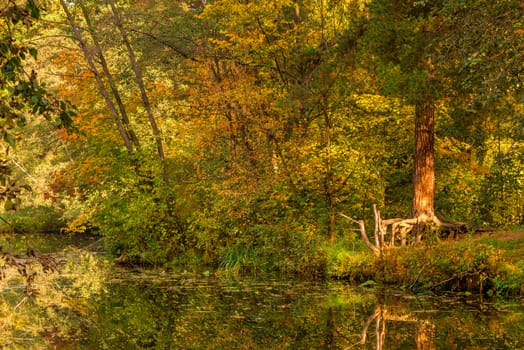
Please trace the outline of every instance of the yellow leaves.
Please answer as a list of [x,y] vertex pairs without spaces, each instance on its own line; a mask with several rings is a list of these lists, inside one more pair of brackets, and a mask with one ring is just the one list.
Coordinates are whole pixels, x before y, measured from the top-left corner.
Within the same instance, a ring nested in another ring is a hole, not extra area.
[[89,185],[97,184],[101,181],[100,177],[102,176],[104,170],[101,164],[103,164],[103,160],[99,159],[85,159],[78,167],[77,172],[78,176],[84,179],[84,182]]
[[298,40],[298,25],[288,11],[296,5],[291,1],[273,1],[238,3],[233,3],[225,1],[209,4],[201,15],[200,19],[216,23],[216,28],[219,35],[209,40],[215,47],[224,50],[232,50],[232,55],[245,56],[255,56],[258,50],[273,52],[278,52],[282,50],[287,50],[292,43],[301,43],[305,40]]
[[453,138],[447,137],[437,139],[436,146],[436,152],[442,156],[449,157],[453,159],[477,175],[486,175],[490,173],[489,169],[482,165],[477,163],[471,150],[472,146],[466,143]]
[[70,220],[68,221],[66,227],[59,229],[64,233],[82,233],[86,231],[88,227],[88,224],[87,215],[83,214],[81,214]]

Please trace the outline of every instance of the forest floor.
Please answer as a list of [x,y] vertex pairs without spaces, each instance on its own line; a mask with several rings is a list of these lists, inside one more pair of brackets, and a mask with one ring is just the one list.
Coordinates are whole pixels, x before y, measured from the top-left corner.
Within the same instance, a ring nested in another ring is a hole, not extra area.
[[[475,239],[496,239],[501,241],[516,240],[524,240],[524,234],[524,230],[518,230],[516,231],[498,231],[487,233],[483,233],[476,236],[475,235]],[[522,242],[524,245],[524,241]]]

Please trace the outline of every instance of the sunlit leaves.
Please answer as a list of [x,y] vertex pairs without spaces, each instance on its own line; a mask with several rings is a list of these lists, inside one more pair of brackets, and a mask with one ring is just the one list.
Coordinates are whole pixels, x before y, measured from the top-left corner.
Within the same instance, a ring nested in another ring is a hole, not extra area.
[[[81,55],[64,37],[63,12],[50,13],[49,27],[43,27],[42,50],[26,49],[25,59],[47,59],[37,76],[53,76],[53,88],[80,106],[77,117],[66,113],[68,105],[54,104],[76,122],[81,133],[69,136],[63,128],[54,134],[61,148],[39,173],[65,210],[71,232],[91,227],[89,221],[97,225],[115,246],[115,253],[159,262],[185,253],[215,263],[222,259],[272,258],[288,268],[294,265],[293,256],[306,251],[315,263],[321,260],[310,247],[327,236],[329,216],[339,210],[362,217],[375,202],[385,215],[405,216],[409,205],[413,144],[413,107],[402,103],[415,103],[428,97],[437,100],[437,121],[438,203],[444,213],[478,215],[478,188],[495,189],[516,203],[518,195],[508,195],[507,186],[518,183],[519,118],[518,96],[493,104],[490,96],[518,92],[520,31],[516,2],[478,2],[487,6],[459,1],[440,2],[288,0],[260,1],[159,1],[118,2],[155,116],[159,118],[172,185],[168,190],[158,185],[158,164],[152,163],[152,141],[140,95],[108,6],[98,1],[85,1],[99,41],[134,130],[147,147],[132,157],[127,157],[94,82],[93,72],[87,68]],[[2,97],[28,98],[27,111],[39,113],[54,102],[30,80],[1,90]],[[22,122],[24,113],[12,111],[11,119],[0,119],[5,145],[12,149],[17,121]],[[48,144],[33,157],[26,156],[26,164],[36,164],[55,149]],[[491,10],[504,17],[503,27],[486,21]],[[342,236],[349,228],[336,221],[334,230]],[[501,90],[488,90],[500,77]],[[5,74],[15,74],[11,63]],[[483,208],[493,201],[485,196]],[[71,6],[70,11],[81,11],[79,6]],[[504,62],[496,61],[498,51]],[[515,149],[504,148],[516,142]]]

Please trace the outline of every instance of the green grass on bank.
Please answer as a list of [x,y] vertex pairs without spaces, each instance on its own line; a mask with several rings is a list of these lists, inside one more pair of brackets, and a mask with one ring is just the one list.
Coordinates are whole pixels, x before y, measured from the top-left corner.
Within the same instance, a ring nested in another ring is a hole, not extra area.
[[328,259],[327,274],[331,277],[359,283],[374,281],[378,283],[398,285],[403,288],[415,291],[429,290],[437,292],[447,291],[484,293],[488,295],[513,296],[524,296],[524,231],[503,231],[486,235],[465,237],[459,241],[451,241],[427,243],[416,246],[395,248],[380,258],[376,258],[370,253],[352,253],[339,250],[332,259]]

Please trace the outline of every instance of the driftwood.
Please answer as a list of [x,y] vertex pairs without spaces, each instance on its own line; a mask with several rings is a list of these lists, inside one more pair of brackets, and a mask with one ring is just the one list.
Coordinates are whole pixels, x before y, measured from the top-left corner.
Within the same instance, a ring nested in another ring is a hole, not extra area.
[[379,255],[379,251],[378,247],[372,244],[369,240],[366,233],[365,224],[363,220],[356,220],[348,216],[343,213],[339,213],[339,215],[359,225],[361,237],[368,248],[377,255]]
[[[365,244],[374,254],[378,256],[382,254],[384,250],[391,246],[394,246],[396,237],[401,236],[402,244],[405,245],[407,235],[412,229],[414,224],[419,222],[416,220],[396,218],[392,219],[382,220],[380,213],[375,204],[373,206],[374,218],[375,222],[374,231],[374,244],[370,242],[366,232],[365,224],[363,220],[356,220],[340,212],[339,215],[344,218],[359,225],[361,238],[362,238]],[[389,241],[385,239],[389,230],[390,236]]]
[[374,234],[373,232],[374,243],[371,242],[367,234],[364,221],[352,218],[341,212],[338,214],[342,217],[350,221],[359,225],[360,234],[365,244],[375,255],[380,256],[386,250],[394,246],[398,243],[402,246],[408,245],[408,235],[411,235],[413,244],[422,241],[422,236],[423,228],[429,226],[433,227],[448,236],[452,236],[453,238],[457,238],[458,234],[472,231],[481,232],[494,231],[490,228],[480,227],[471,227],[466,223],[446,220],[435,215],[433,216],[421,215],[417,217],[405,219],[401,218],[397,218],[382,220],[380,212],[374,203],[373,207],[374,219]]

